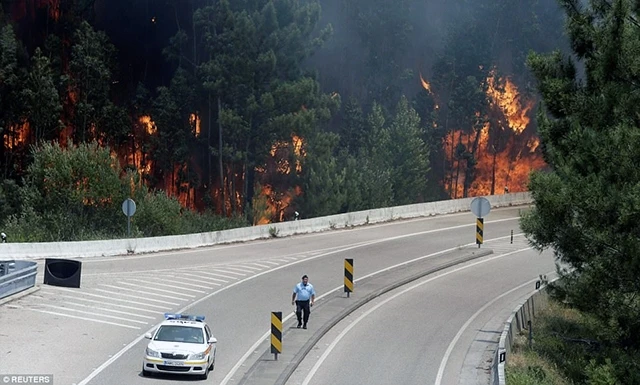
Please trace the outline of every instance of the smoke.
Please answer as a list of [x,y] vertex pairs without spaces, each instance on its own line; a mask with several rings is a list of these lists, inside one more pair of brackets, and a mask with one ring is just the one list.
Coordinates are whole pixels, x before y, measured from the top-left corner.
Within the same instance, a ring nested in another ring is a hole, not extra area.
[[[385,59],[396,61],[398,66],[410,70],[412,75],[402,80],[402,92],[411,96],[420,90],[419,73],[430,79],[434,63],[456,45],[465,45],[465,41],[450,41],[453,35],[463,36],[472,28],[478,28],[487,38],[485,44],[491,48],[490,54],[493,63],[501,67],[501,71],[520,78],[525,70],[526,53],[530,50],[543,51],[567,47],[562,30],[562,13],[556,0],[541,0],[537,2],[504,2],[496,0],[414,0],[396,1],[388,0],[387,3],[406,4],[406,13],[400,16],[410,27],[408,44],[397,55]],[[322,8],[321,27],[331,22],[335,36],[309,61],[308,66],[318,71],[323,89],[327,92],[337,91],[344,97],[354,96],[360,99],[364,98],[362,85],[372,81],[367,71],[367,44],[357,30],[364,28],[352,16],[355,12],[369,12],[369,8],[386,2],[381,0],[360,1],[356,0],[320,0]],[[389,16],[389,20],[399,16],[395,14]],[[481,63],[465,63],[476,66]]]

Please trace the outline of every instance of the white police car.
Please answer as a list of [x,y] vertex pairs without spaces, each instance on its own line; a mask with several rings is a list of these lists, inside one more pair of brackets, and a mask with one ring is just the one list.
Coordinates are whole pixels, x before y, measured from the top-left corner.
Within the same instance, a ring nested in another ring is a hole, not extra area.
[[164,373],[198,375],[203,379],[207,379],[210,370],[214,370],[217,339],[213,336],[209,327],[204,321],[205,317],[181,314],[165,313],[165,319],[154,333],[146,333],[144,338],[151,339],[146,349],[141,372],[145,376],[149,376],[153,373]]

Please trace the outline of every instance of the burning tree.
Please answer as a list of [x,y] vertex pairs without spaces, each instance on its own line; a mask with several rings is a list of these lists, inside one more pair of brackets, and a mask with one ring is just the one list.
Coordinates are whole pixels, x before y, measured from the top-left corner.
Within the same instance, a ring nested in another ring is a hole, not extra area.
[[[442,136],[444,163],[442,184],[451,198],[456,198],[494,194],[501,192],[511,192],[526,191],[529,172],[546,167],[539,148],[539,142],[530,116],[536,101],[522,95],[510,77],[499,77],[495,68],[488,72],[485,79],[479,83],[475,77],[469,77],[451,92],[445,118],[434,122],[436,130],[444,119],[446,126]],[[436,101],[435,109],[439,111],[439,94],[433,93],[431,84],[421,76],[421,84],[425,91],[433,95]],[[453,129],[449,124],[459,127]]]

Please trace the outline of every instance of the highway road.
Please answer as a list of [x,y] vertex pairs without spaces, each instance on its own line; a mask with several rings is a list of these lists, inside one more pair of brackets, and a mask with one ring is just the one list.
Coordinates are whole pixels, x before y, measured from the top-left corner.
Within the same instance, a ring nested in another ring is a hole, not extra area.
[[[160,322],[164,311],[204,314],[219,342],[215,371],[211,373],[207,383],[231,385],[241,377],[248,363],[261,353],[254,350],[270,329],[270,311],[282,311],[285,316],[291,312],[290,297],[292,288],[303,274],[308,274],[320,297],[342,288],[344,258],[354,258],[355,280],[384,271],[390,267],[419,257],[434,254],[472,243],[475,239],[475,217],[468,212],[306,235],[158,254],[84,259],[82,266],[82,285],[80,289],[68,289],[39,284],[40,291],[0,306],[0,374],[53,374],[57,385],[179,383],[181,377],[144,378],[140,376],[141,360],[146,343],[142,336]],[[456,313],[477,300],[482,304],[485,297],[473,299],[478,289],[504,275],[530,279],[543,272],[536,267],[520,273],[520,267],[499,273],[491,269],[450,293],[443,291],[440,299],[449,305],[448,312]],[[490,248],[493,239],[507,240],[511,231],[518,233],[519,208],[493,209],[485,220],[484,231],[485,247]],[[472,296],[468,303],[459,299],[467,294]],[[43,276],[40,268],[39,283]]]
[[538,274],[545,273],[550,278],[556,275],[551,251],[540,254],[528,248],[514,249],[513,251],[493,254],[482,259],[455,266],[400,287],[377,298],[344,319],[322,338],[289,379],[286,385],[313,385],[330,384],[341,385],[404,384],[464,385],[490,384],[490,373],[486,370],[497,346],[497,340],[509,315],[534,289]]

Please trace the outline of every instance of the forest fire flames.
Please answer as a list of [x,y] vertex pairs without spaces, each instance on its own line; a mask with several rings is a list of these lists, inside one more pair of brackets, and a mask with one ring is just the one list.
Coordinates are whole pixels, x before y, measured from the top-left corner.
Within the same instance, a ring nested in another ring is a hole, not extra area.
[[[445,137],[443,145],[445,157],[449,170],[445,178],[445,187],[451,198],[457,198],[498,194],[496,193],[526,191],[530,172],[547,166],[538,150],[539,142],[529,116],[535,104],[533,100],[527,100],[520,94],[516,85],[508,78],[497,78],[493,70],[486,79],[489,108],[487,119],[481,119],[480,113],[475,114],[482,128],[478,130],[461,129],[453,131]],[[429,85],[421,76],[421,82],[426,91],[431,92]],[[471,159],[475,160],[475,165],[468,167]]]
[[[272,184],[263,184],[257,200],[265,202],[266,207],[256,220],[256,224],[265,224],[273,222],[280,222],[285,220],[291,216],[291,209],[290,205],[293,198],[302,194],[302,190],[300,186],[296,186],[292,188],[288,188],[290,179],[280,177],[291,175],[292,171],[298,174],[302,171],[301,159],[304,155],[303,145],[304,139],[296,135],[292,135],[291,142],[285,141],[281,141],[273,144],[270,152],[271,158],[265,168],[258,168],[257,171],[264,176],[270,176],[274,181],[282,180],[282,186],[275,186]],[[292,170],[291,161],[295,162],[295,171]]]
[[4,136],[4,144],[5,148],[9,149],[13,149],[22,145],[27,144],[29,138],[30,132],[30,122],[26,121],[19,125],[12,125],[9,131]]

